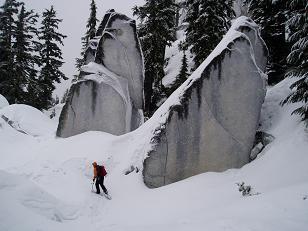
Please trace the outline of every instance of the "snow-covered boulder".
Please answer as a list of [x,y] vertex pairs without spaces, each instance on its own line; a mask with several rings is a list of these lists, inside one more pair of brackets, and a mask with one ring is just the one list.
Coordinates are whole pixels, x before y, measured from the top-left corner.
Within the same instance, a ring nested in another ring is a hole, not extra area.
[[144,162],[143,176],[145,184],[149,187],[157,187],[172,183],[203,172],[212,171],[222,171],[232,168],[238,168],[249,162],[249,157],[255,138],[256,130],[258,126],[261,108],[265,95],[265,79],[263,74],[267,57],[267,49],[258,32],[257,26],[250,18],[242,17],[235,21],[232,27],[212,53],[180,88],[176,90],[154,115],[152,119],[160,121],[159,125],[154,130],[152,141],[152,148]]
[[12,104],[0,110],[0,117],[8,124],[17,131],[29,135],[36,137],[37,136],[54,135],[55,130],[56,126],[54,122],[50,120],[47,116],[37,109],[33,107],[27,105],[21,104]]
[[127,80],[110,72],[106,69],[99,65],[94,63],[91,63],[84,67],[84,68],[88,73],[93,72],[92,74],[85,76],[83,80],[73,85],[68,96],[68,99],[62,111],[57,132],[57,136],[62,137],[68,137],[88,131],[93,131],[97,130],[102,131],[116,135],[120,135],[130,131],[131,125],[132,106],[130,100],[128,88],[127,84]]
[[143,123],[143,112],[142,112],[144,101],[143,92],[144,70],[143,58],[139,40],[137,36],[135,21],[123,15],[110,10],[106,14],[96,33],[96,37],[91,42],[85,54],[86,65],[81,68],[79,81],[71,87],[68,99],[61,113],[57,132],[57,136],[62,137],[67,137],[85,132],[94,130],[107,132],[116,135],[121,135],[136,129]]
[[9,105],[9,104],[5,97],[0,94],[0,109],[5,107]]

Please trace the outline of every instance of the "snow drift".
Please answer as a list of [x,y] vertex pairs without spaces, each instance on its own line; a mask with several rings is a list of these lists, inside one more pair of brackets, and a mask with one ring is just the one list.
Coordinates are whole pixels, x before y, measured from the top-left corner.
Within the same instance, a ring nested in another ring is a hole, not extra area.
[[38,136],[49,135],[51,130],[54,130],[54,124],[47,116],[37,109],[33,107],[27,105],[21,104],[14,104],[7,106],[0,110],[0,117],[9,125],[17,131],[22,133],[36,137]]
[[9,105],[9,104],[5,97],[0,94],[0,109],[4,107]]
[[[71,205],[69,206],[57,199],[40,188],[23,176],[17,176],[0,170],[0,195],[1,199],[0,216],[0,230],[21,230],[20,224],[23,224],[22,230],[31,230],[34,224],[39,225],[38,223],[43,221],[49,225],[54,221],[59,223],[68,220],[72,220],[78,218],[77,210]],[[22,217],[16,217],[17,212],[24,215]]]
[[249,157],[259,122],[259,117],[265,94],[265,80],[263,76],[267,58],[267,49],[258,32],[257,26],[250,18],[242,17],[235,21],[232,27],[215,49],[196,71],[192,75],[162,106],[153,117],[164,117],[160,124],[155,128],[151,143],[153,144],[152,150],[148,153],[149,157],[145,160],[143,172],[145,184],[149,187],[157,187],[178,181],[203,172],[212,171],[222,171],[232,168],[238,168],[249,162]]

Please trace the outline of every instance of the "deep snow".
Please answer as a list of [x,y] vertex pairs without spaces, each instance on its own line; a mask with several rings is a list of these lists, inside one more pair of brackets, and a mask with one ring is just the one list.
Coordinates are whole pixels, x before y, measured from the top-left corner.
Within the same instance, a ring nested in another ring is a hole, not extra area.
[[[142,167],[144,140],[148,135],[148,130],[155,121],[150,120],[141,128],[131,133],[118,137],[100,132],[89,132],[65,139],[55,138],[54,133],[57,124],[57,120],[51,120],[34,110],[25,110],[16,105],[9,110],[5,106],[0,112],[0,116],[8,111],[16,117],[10,117],[22,127],[36,128],[35,135],[21,133],[0,118],[0,231],[67,230],[102,230],[106,231],[155,230],[209,230],[213,231],[230,230],[242,231],[253,230],[305,231],[308,226],[308,133],[298,117],[289,115],[296,105],[279,106],[279,102],[289,94],[289,86],[292,80],[287,79],[268,90],[262,113],[262,129],[275,136],[275,140],[265,148],[256,160],[240,169],[232,169],[222,173],[206,173],[157,189],[149,189],[144,186],[141,171],[125,175],[132,165]],[[105,165],[109,174],[104,182],[114,199],[110,201],[91,193],[92,172],[91,163],[95,160]],[[236,186],[239,181],[253,187],[258,195],[243,197]],[[41,127],[44,132],[37,132]],[[46,127],[50,131],[46,135]]]
[[0,109],[4,107],[9,105],[9,104],[6,98],[0,94]]

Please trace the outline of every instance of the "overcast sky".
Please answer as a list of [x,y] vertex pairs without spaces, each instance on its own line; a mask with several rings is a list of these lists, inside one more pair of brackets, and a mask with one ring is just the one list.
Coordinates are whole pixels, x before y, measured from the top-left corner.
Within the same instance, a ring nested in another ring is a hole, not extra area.
[[[65,63],[63,66],[62,70],[67,77],[71,78],[76,72],[74,65],[76,57],[79,57],[81,49],[81,38],[84,34],[86,30],[85,26],[90,13],[90,6],[91,0],[24,0],[27,9],[33,9],[40,14],[45,9],[53,5],[58,14],[58,18],[63,19],[63,21],[60,26],[60,32],[68,36],[64,41],[63,56]],[[113,8],[118,12],[123,13],[132,18],[132,7],[136,5],[142,5],[145,0],[96,0],[98,11],[97,16],[100,21],[107,10]],[[70,87],[70,81],[66,81],[57,86],[55,93],[61,97],[66,88]],[[0,0],[1,6],[5,0]]]

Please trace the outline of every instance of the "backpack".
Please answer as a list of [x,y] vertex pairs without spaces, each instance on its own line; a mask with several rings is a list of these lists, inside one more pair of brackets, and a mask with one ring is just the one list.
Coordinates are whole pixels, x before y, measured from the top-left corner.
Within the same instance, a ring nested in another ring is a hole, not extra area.
[[99,166],[98,164],[97,169],[97,176],[103,176],[103,177],[107,175],[107,174],[106,170],[104,166]]

